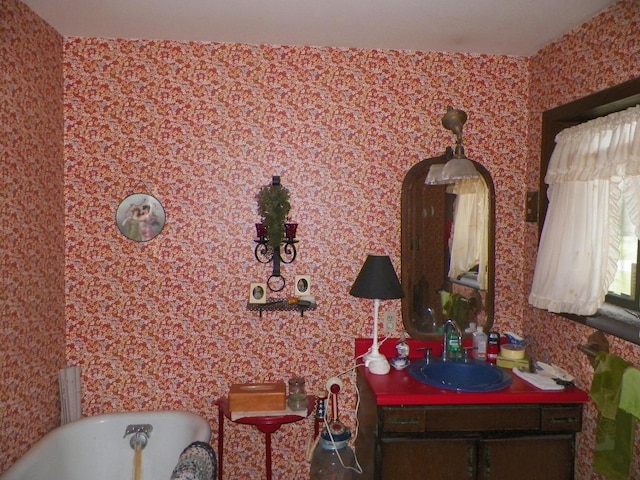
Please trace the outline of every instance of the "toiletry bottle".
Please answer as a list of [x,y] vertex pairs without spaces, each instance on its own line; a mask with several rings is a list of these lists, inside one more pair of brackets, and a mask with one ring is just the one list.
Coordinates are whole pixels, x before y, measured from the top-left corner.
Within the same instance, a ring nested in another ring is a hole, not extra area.
[[487,343],[488,339],[487,335],[483,332],[483,327],[478,326],[476,330],[473,334],[473,338],[474,356],[476,359],[486,361],[487,357]]
[[500,334],[497,332],[489,332],[487,342],[487,361],[494,364],[497,362],[497,358],[500,351]]
[[461,346],[459,343],[459,339],[458,335],[455,331],[451,330],[448,333],[448,342],[450,358],[457,359],[461,358]]

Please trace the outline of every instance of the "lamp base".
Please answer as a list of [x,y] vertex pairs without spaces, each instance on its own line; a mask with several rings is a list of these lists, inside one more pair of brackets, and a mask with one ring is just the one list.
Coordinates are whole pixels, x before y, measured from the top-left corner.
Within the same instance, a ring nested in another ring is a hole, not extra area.
[[383,375],[388,374],[390,370],[390,365],[386,357],[378,352],[372,352],[364,356],[365,366],[371,374]]

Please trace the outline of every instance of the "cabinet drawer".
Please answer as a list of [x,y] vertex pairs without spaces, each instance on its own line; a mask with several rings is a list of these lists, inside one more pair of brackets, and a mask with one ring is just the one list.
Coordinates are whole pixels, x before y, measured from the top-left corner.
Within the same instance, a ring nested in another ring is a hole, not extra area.
[[552,405],[548,406],[530,405],[512,405],[504,406],[489,405],[487,406],[466,406],[462,408],[458,406],[426,407],[385,407],[381,409],[381,419],[382,432],[465,432],[488,431],[536,431],[559,432],[577,432],[581,431],[582,405]]
[[582,405],[567,405],[565,406],[548,406],[542,407],[541,418],[541,428],[543,431],[564,432],[577,432],[581,431],[582,409]]
[[382,408],[382,432],[424,432],[426,412],[425,408],[408,408]]
[[446,407],[431,408],[426,411],[425,431],[436,432],[464,432],[487,431],[537,431],[540,427],[540,410],[538,406],[518,405],[501,406],[492,405],[488,406]]

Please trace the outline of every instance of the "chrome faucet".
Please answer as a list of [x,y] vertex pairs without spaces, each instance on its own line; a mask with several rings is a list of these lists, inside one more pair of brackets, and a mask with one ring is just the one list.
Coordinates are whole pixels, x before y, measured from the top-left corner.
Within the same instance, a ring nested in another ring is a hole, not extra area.
[[458,338],[458,344],[461,352],[462,350],[462,332],[459,327],[455,321],[451,319],[447,319],[443,324],[443,328],[444,332],[443,336],[443,340],[442,361],[446,361],[451,359],[449,348],[448,335],[448,331],[453,328],[457,334]]
[[129,444],[130,443],[131,448],[135,450],[138,446],[141,450],[146,446],[151,432],[153,429],[152,425],[148,424],[132,424],[127,426],[123,438],[127,438],[125,437],[132,434]]

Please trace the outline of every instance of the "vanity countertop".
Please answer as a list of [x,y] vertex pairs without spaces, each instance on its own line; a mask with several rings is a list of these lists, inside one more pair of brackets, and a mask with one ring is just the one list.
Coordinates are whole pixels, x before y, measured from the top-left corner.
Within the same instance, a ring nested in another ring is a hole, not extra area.
[[[392,368],[388,375],[377,375],[369,373],[367,369],[359,366],[359,372],[372,390],[378,406],[417,405],[476,405],[499,404],[556,404],[587,403],[589,398],[586,392],[576,387],[568,387],[560,391],[545,391],[537,388],[510,372],[513,380],[511,385],[505,389],[493,392],[471,393],[441,389],[424,384],[412,378],[406,370],[396,370]],[[438,355],[441,350],[441,345],[433,342],[424,342],[409,340],[407,342],[411,349],[410,359],[418,359],[424,357],[424,352],[417,349],[431,346],[434,355]],[[395,356],[395,346],[398,339],[389,339],[380,348],[380,352],[389,358]],[[358,357],[366,352],[371,344],[371,339],[355,339],[355,356]]]

